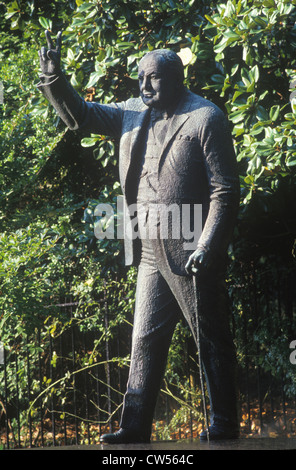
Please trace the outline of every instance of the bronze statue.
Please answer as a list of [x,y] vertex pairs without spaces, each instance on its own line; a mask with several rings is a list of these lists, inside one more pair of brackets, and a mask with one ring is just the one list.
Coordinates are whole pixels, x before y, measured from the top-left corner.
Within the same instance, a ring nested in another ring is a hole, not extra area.
[[211,424],[207,433],[202,433],[200,439],[229,439],[239,437],[237,406],[236,357],[229,322],[228,294],[224,281],[227,262],[227,251],[237,215],[239,196],[239,187],[235,155],[226,117],[217,106],[185,88],[182,61],[176,53],[167,49],[148,52],[139,63],[139,77],[140,97],[109,105],[83,101],[60,71],[61,33],[57,35],[56,49],[49,34],[46,32],[48,47],[40,50],[41,77],[38,87],[54,107],[65,124],[72,130],[82,128],[93,133],[114,136],[120,140],[119,161],[120,182],[127,206],[141,204],[147,207],[146,222],[148,227],[151,219],[150,209],[153,204],[170,205],[202,205],[203,223],[202,233],[194,249],[184,249],[184,237],[145,237],[132,240],[132,251],[126,251],[126,263],[138,266],[138,274],[130,369],[119,431],[101,436],[101,442],[115,444],[138,442],[149,442],[155,404],[165,369],[168,351],[175,326],[181,317],[185,318],[196,341],[196,319],[195,290],[192,276],[198,274],[201,359],[205,373],[210,400]]

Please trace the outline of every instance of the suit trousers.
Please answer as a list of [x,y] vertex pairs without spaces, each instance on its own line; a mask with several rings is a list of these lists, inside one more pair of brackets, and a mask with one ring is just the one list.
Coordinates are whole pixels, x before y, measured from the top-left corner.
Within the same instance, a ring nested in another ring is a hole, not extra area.
[[[133,430],[146,438],[150,437],[154,411],[159,390],[164,376],[169,348],[176,324],[183,316],[187,322],[196,342],[197,336],[196,306],[193,279],[189,276],[180,276],[172,273],[164,257],[155,255],[149,240],[142,240],[142,256],[138,271],[130,369],[126,392],[124,398],[121,424],[122,428]],[[229,323],[228,293],[224,281],[225,263],[216,264],[213,271],[199,277],[199,319],[201,355],[210,401],[211,423],[238,430],[236,364],[236,356]]]

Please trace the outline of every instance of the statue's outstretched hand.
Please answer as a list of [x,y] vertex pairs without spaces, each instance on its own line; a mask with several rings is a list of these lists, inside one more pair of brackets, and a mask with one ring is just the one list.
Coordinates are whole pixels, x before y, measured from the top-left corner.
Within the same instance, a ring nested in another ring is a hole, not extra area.
[[40,64],[42,73],[50,75],[58,73],[60,70],[61,46],[61,41],[62,31],[58,32],[56,40],[56,47],[55,47],[52,39],[48,30],[46,29],[45,34],[47,41],[47,48],[43,46],[39,52]]

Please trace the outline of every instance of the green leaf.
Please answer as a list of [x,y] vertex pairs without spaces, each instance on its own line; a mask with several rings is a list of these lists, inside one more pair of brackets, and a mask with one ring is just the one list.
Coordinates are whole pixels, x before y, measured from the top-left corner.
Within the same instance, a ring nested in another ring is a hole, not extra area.
[[94,86],[98,81],[101,77],[105,76],[106,73],[105,72],[101,70],[101,71],[92,72],[90,75],[89,80],[86,86],[86,88],[88,88]]
[[211,76],[211,80],[215,82],[215,83],[219,83],[224,84],[225,77],[223,75],[219,74],[214,74]]
[[213,18],[206,14],[207,15],[204,15],[207,20],[212,24],[215,25],[217,24]]
[[94,4],[92,3],[86,3],[82,1],[82,2],[79,1],[80,4],[78,9],[77,10],[78,13],[84,12],[84,11],[89,9],[94,8]]
[[264,106],[258,105],[256,109],[256,115],[259,120],[263,121],[267,121],[269,120],[269,116],[268,112],[262,107]]
[[173,26],[178,22],[180,18],[177,16],[175,17],[173,17],[170,19],[165,20],[163,24],[165,26]]
[[81,145],[84,147],[91,147],[95,145],[99,139],[99,137],[86,137],[82,139],[81,140]]
[[229,118],[233,123],[237,123],[242,121],[244,118],[245,117],[241,110],[237,110],[229,114]]
[[116,48],[119,50],[127,50],[131,48],[134,48],[134,44],[129,42],[121,42],[116,45]]
[[288,167],[292,167],[296,166],[296,154],[292,156],[291,156],[287,159],[286,164]]
[[232,39],[240,39],[240,35],[236,33],[236,32],[231,29],[226,30],[223,34],[225,38],[226,37]]
[[271,107],[269,114],[269,116],[272,121],[276,121],[279,115],[280,111],[280,107],[279,105],[275,105]]
[[217,54],[223,52],[225,48],[226,48],[228,43],[228,39],[226,38],[222,38],[222,39],[218,45],[214,46],[214,52]]
[[48,19],[43,17],[39,17],[38,20],[41,25],[44,29],[52,30],[52,21]]
[[254,176],[252,175],[248,175],[244,178],[244,182],[248,185],[253,185],[254,181]]
[[259,69],[258,65],[255,65],[255,66],[251,68],[250,72],[250,76],[251,76],[253,81],[258,82],[260,76]]

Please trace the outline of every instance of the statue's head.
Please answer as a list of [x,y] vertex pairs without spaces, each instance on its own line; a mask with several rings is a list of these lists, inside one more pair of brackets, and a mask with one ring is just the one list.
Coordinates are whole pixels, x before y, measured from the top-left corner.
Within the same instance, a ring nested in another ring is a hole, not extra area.
[[138,73],[140,92],[142,100],[147,106],[162,109],[166,109],[175,103],[179,97],[184,87],[183,83],[184,79],[184,69],[183,64],[179,56],[173,51],[166,49],[160,49],[149,52],[140,60]]

